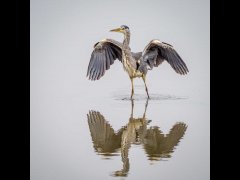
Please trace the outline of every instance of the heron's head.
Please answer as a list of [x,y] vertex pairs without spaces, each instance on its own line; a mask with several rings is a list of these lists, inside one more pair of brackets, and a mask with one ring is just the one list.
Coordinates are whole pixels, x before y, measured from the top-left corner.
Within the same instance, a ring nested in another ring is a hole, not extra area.
[[124,25],[123,25],[118,28],[110,30],[110,32],[119,32],[124,34],[130,31],[128,26]]

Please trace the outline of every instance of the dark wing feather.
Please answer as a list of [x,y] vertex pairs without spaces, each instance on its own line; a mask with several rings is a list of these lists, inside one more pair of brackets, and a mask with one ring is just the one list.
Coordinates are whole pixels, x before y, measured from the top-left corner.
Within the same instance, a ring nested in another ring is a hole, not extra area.
[[105,73],[105,71],[109,69],[116,59],[120,59],[118,60],[122,61],[122,43],[119,42],[111,39],[105,39],[99,42],[94,45],[94,49],[92,53],[88,67],[87,74],[90,80],[97,80],[101,78]]
[[161,42],[158,40],[152,40],[145,48],[143,52],[142,65],[141,69],[144,69],[144,66],[148,65],[151,69],[158,66],[165,60],[168,62],[175,71],[176,72],[182,75],[184,75],[188,73],[189,71],[185,63],[173,47],[172,45],[162,42]]

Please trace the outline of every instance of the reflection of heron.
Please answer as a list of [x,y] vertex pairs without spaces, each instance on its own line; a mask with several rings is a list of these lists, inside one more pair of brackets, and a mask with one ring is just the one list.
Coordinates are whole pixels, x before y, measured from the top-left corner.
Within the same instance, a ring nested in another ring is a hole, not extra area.
[[171,129],[169,133],[170,134],[165,135],[163,134],[159,128],[160,127],[151,127],[146,131],[146,135],[144,139],[144,148],[147,154],[148,154],[149,160],[158,160],[161,158],[169,158],[171,157],[170,153],[172,153],[175,147],[183,136],[186,130],[187,126],[183,123],[176,123]]
[[140,145],[142,144],[149,159],[150,160],[158,160],[161,158],[171,158],[170,153],[173,153],[174,148],[178,143],[183,136],[187,128],[186,124],[182,123],[176,123],[170,131],[170,133],[165,136],[159,129],[159,127],[153,127],[147,128],[147,125],[151,122],[146,119],[146,112],[148,104],[148,100],[146,103],[144,112],[142,117],[138,118],[133,118],[134,102],[132,99],[132,104],[131,115],[128,124],[120,129],[119,131],[115,132],[111,126],[99,112],[94,111],[90,111],[88,115],[88,123],[93,142],[94,149],[100,154],[104,156],[110,156],[114,155],[120,148],[123,165],[123,169],[114,173],[115,176],[127,176],[130,167],[128,155],[129,150],[132,144]]
[[173,46],[155,39],[151,41],[145,48],[143,52],[133,53],[129,47],[130,39],[130,29],[125,25],[123,25],[119,28],[111,30],[113,32],[119,32],[124,34],[124,39],[123,43],[121,43],[112,39],[105,39],[95,44],[88,67],[87,75],[90,80],[97,80],[101,78],[114,62],[117,58],[122,62],[124,70],[128,73],[132,84],[132,88],[131,99],[134,93],[133,79],[140,76],[143,80],[145,85],[145,89],[149,98],[148,90],[146,83],[146,75],[148,70],[152,70],[152,68],[158,66],[165,60],[169,63],[176,72],[182,75],[187,74],[188,70],[187,66],[173,47]]
[[114,153],[121,147],[121,143],[122,129],[117,133],[115,133],[113,129],[105,119],[99,112],[94,111],[90,111],[88,115],[88,121],[89,127],[93,141],[94,145],[94,148],[97,152],[106,156],[110,156]]

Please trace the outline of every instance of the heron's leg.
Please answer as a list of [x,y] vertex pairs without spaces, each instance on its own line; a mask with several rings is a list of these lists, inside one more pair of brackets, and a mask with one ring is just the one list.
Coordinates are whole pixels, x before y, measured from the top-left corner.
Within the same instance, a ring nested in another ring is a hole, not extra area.
[[145,86],[145,88],[148,98],[150,98],[148,91],[148,89],[146,83],[146,76],[144,75],[143,74],[142,78],[144,82]]
[[148,98],[145,105],[144,115],[143,113],[143,118],[145,118],[147,109],[148,103]]
[[134,91],[133,78],[129,78],[131,79],[132,88],[131,99],[132,99],[134,92]]
[[131,108],[132,106],[131,111],[131,118],[133,118],[133,114],[134,106],[134,101],[135,100],[131,99],[131,106],[132,104]]

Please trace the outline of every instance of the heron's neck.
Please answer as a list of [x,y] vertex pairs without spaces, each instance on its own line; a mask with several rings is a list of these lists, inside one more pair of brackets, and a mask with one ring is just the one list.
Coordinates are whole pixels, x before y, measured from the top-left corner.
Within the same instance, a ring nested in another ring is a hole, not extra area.
[[123,46],[128,47],[130,42],[130,32],[126,32],[124,35],[124,37]]

